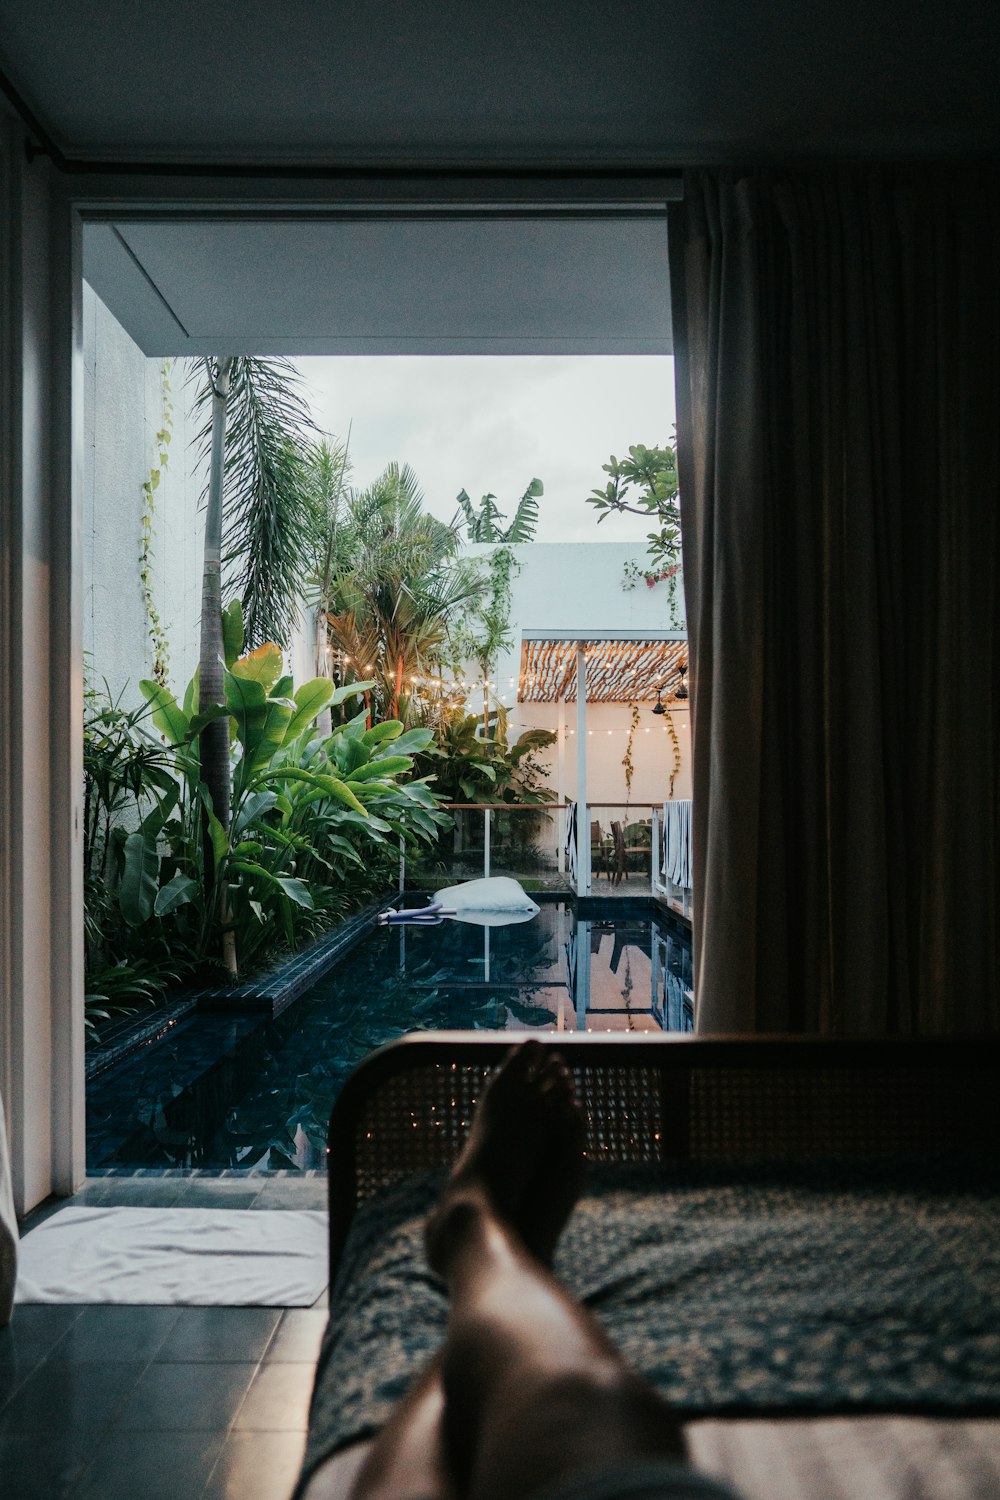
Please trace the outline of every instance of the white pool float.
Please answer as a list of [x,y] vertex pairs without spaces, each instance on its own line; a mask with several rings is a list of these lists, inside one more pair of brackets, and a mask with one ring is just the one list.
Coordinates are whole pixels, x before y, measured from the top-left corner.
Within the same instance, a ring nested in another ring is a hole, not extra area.
[[517,880],[510,877],[490,877],[470,881],[436,891],[433,900],[447,910],[454,920],[490,927],[527,922],[539,912],[540,908],[523,889]]

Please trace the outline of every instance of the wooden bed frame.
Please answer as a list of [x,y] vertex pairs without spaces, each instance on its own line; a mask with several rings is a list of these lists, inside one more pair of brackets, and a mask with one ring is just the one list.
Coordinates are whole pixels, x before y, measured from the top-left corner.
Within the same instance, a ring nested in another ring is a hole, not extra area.
[[[959,1152],[985,1152],[1000,1142],[1000,1038],[970,1040],[907,1038],[837,1041],[795,1037],[730,1037],[532,1032],[532,1036],[562,1052],[572,1067],[587,1120],[587,1155],[596,1162],[876,1160],[905,1153],[936,1158]],[[485,1078],[519,1036],[512,1033],[431,1032],[411,1034],[373,1053],[352,1074],[333,1109],[328,1138],[331,1282],[359,1202],[411,1174],[449,1164],[459,1151]]]

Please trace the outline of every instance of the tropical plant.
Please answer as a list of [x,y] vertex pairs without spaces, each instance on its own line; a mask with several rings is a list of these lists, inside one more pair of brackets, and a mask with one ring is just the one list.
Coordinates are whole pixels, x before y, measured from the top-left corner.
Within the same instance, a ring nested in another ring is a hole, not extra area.
[[660,575],[668,568],[675,572],[679,562],[681,537],[676,452],[673,446],[648,448],[638,444],[629,447],[627,458],[619,459],[612,454],[609,463],[601,466],[610,479],[604,489],[594,489],[586,501],[599,511],[598,523],[603,522],[612,513],[630,513],[645,517],[656,524],[657,529],[647,534],[648,552],[655,574]]
[[331,550],[327,620],[330,637],[343,676],[372,678],[370,704],[375,717],[412,718],[412,679],[427,672],[438,661],[462,607],[480,591],[479,565],[458,558],[459,531],[427,514],[415,473],[408,467],[391,463],[371,487],[361,492],[349,491]]
[[545,494],[541,479],[533,478],[518,503],[514,516],[508,525],[504,525],[506,514],[499,509],[496,496],[490,492],[482,497],[477,508],[473,504],[466,490],[462,488],[457,497],[457,502],[465,518],[468,542],[477,543],[501,543],[510,545],[533,540],[539,519],[538,498]]
[[495,678],[495,667],[500,653],[514,644],[510,632],[512,604],[512,578],[520,569],[513,552],[509,546],[496,546],[484,564],[483,588],[473,603],[465,609],[461,624],[452,638],[452,655],[461,661],[475,661],[479,669],[483,687],[483,733],[488,736],[490,712],[490,684]]
[[[309,453],[305,469],[306,496],[312,515],[312,523],[316,544],[313,569],[308,582],[308,592],[315,610],[315,669],[318,675],[329,676],[329,643],[327,619],[330,609],[330,594],[338,542],[338,532],[345,482],[350,470],[348,455],[348,442],[341,446],[322,439]],[[321,727],[328,733],[332,726],[328,708],[320,721]]]
[[[139,684],[152,709],[153,723],[173,748],[178,779],[172,793],[125,843],[122,896],[125,917],[137,928],[155,918],[175,917],[187,942],[204,958],[212,952],[214,934],[222,927],[243,963],[279,932],[290,948],[345,908],[344,896],[365,889],[384,872],[387,853],[397,854],[399,838],[433,839],[446,819],[426,783],[400,784],[399,778],[413,768],[412,754],[425,749],[433,736],[425,729],[404,734],[402,723],[382,723],[368,730],[363,713],[325,738],[315,735],[314,721],[323,708],[365,692],[368,682],[339,687],[320,677],[296,689],[283,671],[281,653],[272,642],[238,658],[238,606],[227,610],[229,653],[223,672],[225,703],[197,713],[198,679],[193,680],[182,703],[154,680]],[[217,817],[198,775],[197,740],[208,718],[232,723],[234,755],[228,826]],[[216,879],[209,885],[200,879],[202,838],[211,840]]]
[[159,943],[147,944],[142,954],[133,952],[130,929],[122,913],[118,895],[128,835],[173,783],[170,750],[145,732],[149,709],[124,710],[119,699],[112,700],[106,686],[103,693],[89,686],[84,695],[84,797],[83,842],[85,991],[85,1024],[88,1031],[115,1015],[131,1014],[160,997],[166,985],[178,982],[185,969],[185,958]]
[[459,708],[442,713],[435,744],[417,764],[435,775],[435,793],[444,802],[477,802],[544,803],[554,799],[555,793],[545,783],[545,774],[537,759],[537,752],[555,743],[558,737],[554,732],[538,728],[525,730],[511,746],[508,739],[507,714],[500,706],[490,714],[490,734],[483,734],[479,715],[467,715]]

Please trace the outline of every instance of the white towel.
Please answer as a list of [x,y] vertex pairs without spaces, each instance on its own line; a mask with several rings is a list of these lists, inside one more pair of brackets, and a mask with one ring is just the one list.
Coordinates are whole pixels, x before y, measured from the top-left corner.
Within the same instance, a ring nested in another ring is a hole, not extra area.
[[327,1215],[322,1212],[297,1210],[244,1210],[70,1207],[59,1211],[23,1237],[15,1302],[210,1305],[310,1306],[321,1295],[327,1280]]

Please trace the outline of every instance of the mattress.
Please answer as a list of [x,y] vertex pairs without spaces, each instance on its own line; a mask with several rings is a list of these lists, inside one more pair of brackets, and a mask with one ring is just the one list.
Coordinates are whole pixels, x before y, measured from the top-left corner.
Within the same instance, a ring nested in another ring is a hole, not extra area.
[[[780,1417],[783,1434],[793,1436],[795,1419],[820,1418],[831,1443],[857,1420],[915,1420],[934,1433],[941,1418],[982,1418],[984,1464],[989,1468],[1000,1404],[1000,1200],[992,1164],[965,1159],[935,1166],[903,1161],[872,1167],[614,1167],[596,1171],[564,1234],[555,1267],[562,1280],[601,1320],[626,1357],[691,1424],[691,1449],[704,1468],[731,1474],[726,1445],[750,1443],[740,1462],[746,1469],[755,1450],[753,1438],[734,1439],[735,1431],[763,1433]],[[326,1457],[375,1432],[443,1337],[447,1308],[444,1290],[422,1259],[422,1222],[441,1179],[432,1175],[410,1180],[364,1204],[357,1216],[338,1272],[313,1400],[304,1475]],[[801,1423],[816,1434],[820,1422]]]

